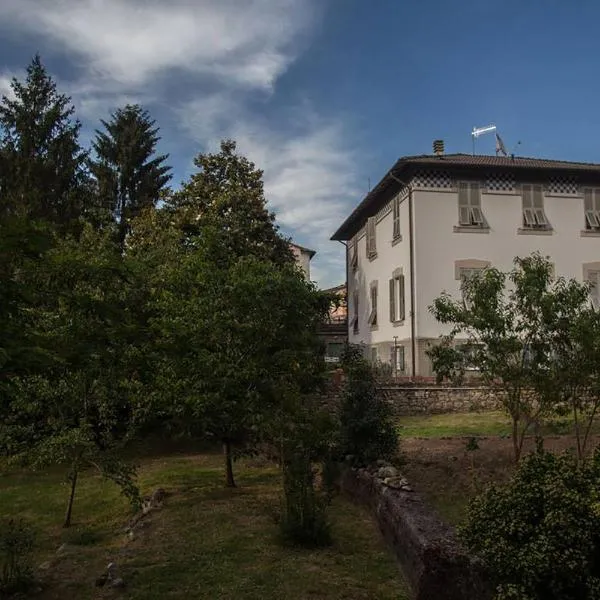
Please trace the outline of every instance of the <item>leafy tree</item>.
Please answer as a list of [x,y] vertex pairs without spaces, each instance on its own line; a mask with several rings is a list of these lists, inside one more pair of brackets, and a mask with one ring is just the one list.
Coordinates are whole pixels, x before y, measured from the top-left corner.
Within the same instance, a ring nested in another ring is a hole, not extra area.
[[219,234],[220,259],[226,262],[247,256],[253,256],[280,264],[292,264],[294,259],[287,241],[278,232],[274,214],[267,210],[262,177],[264,173],[245,157],[236,153],[236,143],[232,140],[223,140],[219,153],[198,155],[194,161],[199,170],[167,203],[185,217],[184,229],[191,235],[198,235],[205,226],[212,229]]
[[[227,486],[235,485],[232,462],[235,453],[256,447],[275,406],[278,387],[293,381],[300,391],[312,389],[318,383],[322,364],[319,354],[320,344],[316,335],[316,324],[326,312],[327,302],[312,286],[301,278],[292,265],[282,267],[249,256],[226,266],[214,260],[221,234],[206,227],[194,246],[188,247],[173,240],[178,256],[152,268],[151,322],[157,345],[156,355],[158,363],[155,368],[162,399],[171,405],[156,410],[170,415],[171,426],[223,443]],[[131,251],[135,255],[140,247],[135,233],[132,238]],[[155,258],[146,255],[142,244],[140,256],[144,260]],[[167,243],[163,243],[164,252],[172,256]]]
[[48,74],[37,54],[27,69],[27,78],[23,83],[14,78],[11,83],[14,99],[3,96],[0,105],[0,183],[1,202],[0,212],[5,215],[20,215],[35,219],[43,219],[70,229],[83,210],[84,194],[87,190],[86,155],[78,141],[80,123],[73,119],[74,109],[70,102],[70,98],[57,92],[56,84]]
[[355,464],[368,465],[379,459],[393,459],[398,453],[398,441],[392,419],[391,407],[377,393],[375,377],[370,364],[363,358],[359,348],[349,346],[342,357],[342,366],[346,378],[342,396],[342,403],[340,413],[340,446],[339,451],[342,457],[351,455]]
[[467,521],[460,532],[470,551],[482,558],[497,589],[496,600],[522,599],[533,600],[596,600],[600,598],[600,496],[600,452],[596,451],[592,460],[579,465],[572,452],[558,456],[542,450],[523,458],[510,482],[504,487],[492,486],[470,502]]
[[134,470],[121,459],[121,451],[134,430],[141,387],[136,375],[136,323],[130,316],[127,275],[124,271],[118,247],[104,234],[95,232],[87,225],[78,240],[66,238],[49,251],[39,281],[47,297],[42,307],[36,311],[36,327],[44,339],[45,347],[51,349],[53,362],[43,371],[19,377],[13,385],[13,393],[0,427],[0,436],[7,452],[39,467],[52,463],[67,465],[71,488],[64,524],[65,528],[70,525],[78,474],[88,466],[97,467],[104,475],[118,483],[133,502],[137,502],[137,490],[133,482]]
[[105,131],[96,131],[96,137],[92,144],[97,159],[89,162],[92,172],[96,179],[101,202],[112,212],[119,224],[119,240],[122,247],[129,229],[131,220],[138,215],[142,209],[156,205],[171,177],[170,168],[164,164],[169,155],[156,155],[156,147],[160,139],[158,129],[148,113],[138,105],[127,105],[112,114],[110,121],[101,121]]
[[500,390],[499,398],[512,420],[512,436],[515,461],[520,459],[526,433],[545,416],[553,410],[555,397],[548,384],[554,358],[552,337],[548,335],[548,325],[557,318],[557,304],[553,289],[553,267],[547,259],[535,254],[529,257],[515,259],[515,267],[508,275],[494,268],[486,269],[482,275],[468,280],[463,285],[464,302],[455,300],[446,292],[436,299],[430,309],[439,322],[450,326],[450,333],[442,338],[440,343],[428,351],[439,380],[446,377],[459,382],[463,380],[467,368],[476,368],[482,381]]

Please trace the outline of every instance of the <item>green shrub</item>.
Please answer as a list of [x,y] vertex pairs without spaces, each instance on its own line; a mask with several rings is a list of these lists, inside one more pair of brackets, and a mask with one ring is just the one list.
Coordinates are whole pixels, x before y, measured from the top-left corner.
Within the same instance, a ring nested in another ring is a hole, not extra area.
[[340,413],[340,453],[342,457],[352,455],[354,464],[367,465],[379,459],[392,459],[396,457],[398,449],[398,441],[392,417],[392,410],[388,403],[377,393],[375,376],[370,363],[363,358],[360,349],[349,346],[342,358],[342,366],[346,376]]
[[22,520],[12,519],[0,520],[0,597],[27,591],[32,585],[34,581],[31,560],[31,556],[34,540],[33,532]]
[[467,520],[460,532],[469,549],[483,560],[497,589],[496,600],[600,600],[600,450],[588,461],[578,465],[576,458],[571,452],[557,455],[539,449],[534,453],[523,459],[509,483],[502,487],[492,486],[470,502]]

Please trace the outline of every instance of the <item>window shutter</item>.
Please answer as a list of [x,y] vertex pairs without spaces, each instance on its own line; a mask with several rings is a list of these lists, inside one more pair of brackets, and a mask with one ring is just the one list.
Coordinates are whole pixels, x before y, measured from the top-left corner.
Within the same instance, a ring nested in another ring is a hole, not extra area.
[[532,200],[534,208],[541,209],[543,210],[544,206],[543,201],[543,189],[542,185],[534,185],[533,188]]
[[400,198],[398,194],[393,201],[393,239],[397,239],[400,235]]
[[591,284],[590,294],[592,301],[593,306],[596,308],[600,308],[600,271],[592,271],[588,273],[588,279]]
[[469,225],[471,224],[470,217],[470,208],[467,206],[460,206],[459,209],[459,224],[462,225]]
[[472,182],[470,185],[470,191],[469,198],[471,207],[480,207],[481,203],[480,191],[480,187],[479,182]]
[[402,273],[398,278],[398,309],[399,307],[397,318],[398,320],[403,321],[405,318],[405,281],[404,276]]
[[470,225],[469,197],[469,190],[468,183],[464,182],[458,182],[458,194],[459,216],[459,225]]
[[397,346],[396,349],[396,367],[398,371],[403,372],[404,372],[405,368],[405,363],[404,346]]
[[376,217],[371,217],[371,254],[372,255],[376,254]]
[[594,196],[598,196],[594,193],[594,190],[590,188],[584,188],[584,209],[587,213],[587,211],[594,211],[595,207]]
[[522,199],[523,209],[533,208],[532,186],[528,184],[522,184]]
[[393,322],[396,320],[396,312],[395,285],[395,281],[393,278],[389,280],[389,297],[390,317],[390,321]]

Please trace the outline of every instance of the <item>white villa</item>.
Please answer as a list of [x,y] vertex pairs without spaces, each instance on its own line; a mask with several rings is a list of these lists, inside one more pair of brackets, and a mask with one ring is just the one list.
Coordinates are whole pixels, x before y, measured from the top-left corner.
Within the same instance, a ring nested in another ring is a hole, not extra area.
[[347,244],[348,338],[350,343],[367,345],[371,358],[394,364],[398,373],[410,376],[431,376],[433,368],[424,350],[446,330],[434,319],[428,308],[443,289],[460,297],[460,279],[491,264],[505,271],[512,267],[515,256],[525,256],[537,251],[552,258],[556,274],[594,282],[593,301],[598,305],[600,290],[600,165],[528,158],[438,153],[434,155],[409,156],[399,159],[331,237]]

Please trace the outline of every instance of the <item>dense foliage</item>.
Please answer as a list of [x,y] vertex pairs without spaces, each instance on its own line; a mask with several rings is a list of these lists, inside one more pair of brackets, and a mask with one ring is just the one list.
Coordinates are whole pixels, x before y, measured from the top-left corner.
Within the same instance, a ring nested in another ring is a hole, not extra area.
[[503,487],[493,486],[471,502],[466,524],[460,533],[470,549],[482,558],[497,588],[496,600],[594,600],[600,598],[600,451],[589,461],[580,464],[572,453],[568,453],[558,456],[542,450],[523,458],[509,484]]
[[482,273],[463,282],[463,301],[457,301],[446,292],[435,300],[431,310],[440,323],[447,325],[451,331],[438,344],[428,351],[438,377],[462,382],[466,373],[475,373],[485,383],[496,388],[505,409],[511,418],[515,461],[519,460],[526,435],[547,416],[556,412],[571,412],[577,425],[579,457],[584,455],[591,422],[595,416],[600,400],[600,313],[590,304],[588,284],[554,277],[554,267],[547,258],[534,254],[528,257],[515,259],[515,266],[511,272],[504,273],[494,268],[485,269]]
[[345,378],[340,415],[339,453],[341,457],[351,456],[354,463],[358,465],[367,465],[379,460],[389,460],[396,457],[398,446],[398,441],[392,418],[392,409],[377,392],[374,372],[369,362],[363,357],[360,348],[349,346],[342,357],[342,366],[344,370]]
[[[116,483],[136,507],[139,503],[134,467],[127,459],[127,445],[145,435],[190,436],[224,446],[226,485],[235,486],[233,459],[240,455],[278,446],[285,473],[300,473],[306,489],[299,498],[302,509],[313,505],[311,520],[300,519],[303,530],[317,530],[324,514],[315,495],[313,467],[319,456],[319,425],[306,412],[306,401],[322,386],[324,363],[316,331],[330,300],[305,280],[265,203],[261,170],[236,151],[235,141],[223,141],[220,153],[197,155],[197,170],[176,194],[165,188],[171,176],[166,155],[158,154],[159,130],[147,111],[136,105],[117,109],[92,141],[93,159],[78,145],[79,128],[69,98],[61,94],[36,55],[23,82],[13,80],[13,95],[0,101],[0,328],[0,454],[35,468],[53,464],[63,467],[69,488],[64,526],[71,525],[79,473],[91,466]],[[285,475],[285,495],[292,514],[291,489],[300,479]],[[298,442],[306,450],[297,455],[291,450]],[[301,456],[302,468],[294,461]]]

